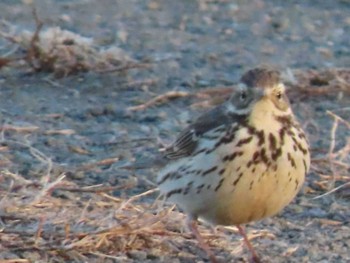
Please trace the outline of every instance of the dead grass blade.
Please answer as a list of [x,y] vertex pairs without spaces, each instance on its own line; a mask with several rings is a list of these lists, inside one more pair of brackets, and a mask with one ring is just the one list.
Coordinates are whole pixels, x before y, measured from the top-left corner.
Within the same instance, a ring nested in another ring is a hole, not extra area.
[[175,99],[176,98],[189,96],[192,95],[188,92],[176,91],[170,91],[163,94],[162,94],[146,102],[146,103],[135,106],[128,107],[127,110],[130,111],[137,111],[144,110],[149,107],[154,106],[154,105],[164,103],[171,99]]

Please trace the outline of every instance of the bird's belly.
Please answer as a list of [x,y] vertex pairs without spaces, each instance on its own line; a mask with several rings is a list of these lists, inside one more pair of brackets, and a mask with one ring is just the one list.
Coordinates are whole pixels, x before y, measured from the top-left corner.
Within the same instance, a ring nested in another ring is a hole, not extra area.
[[[300,189],[304,181],[305,173],[302,163],[301,157],[297,162],[300,168],[293,168],[281,162],[276,168],[272,166],[266,170],[266,164],[259,164],[255,166],[254,173],[245,171],[247,174],[242,175],[238,182],[233,186],[235,181],[227,182],[218,192],[216,196],[217,200],[212,208],[206,211],[202,215],[203,218],[215,224],[228,225],[236,225],[258,220],[276,214],[292,201]],[[226,178],[237,178],[237,172],[232,171],[233,176],[226,175]],[[233,167],[234,171],[237,168]]]

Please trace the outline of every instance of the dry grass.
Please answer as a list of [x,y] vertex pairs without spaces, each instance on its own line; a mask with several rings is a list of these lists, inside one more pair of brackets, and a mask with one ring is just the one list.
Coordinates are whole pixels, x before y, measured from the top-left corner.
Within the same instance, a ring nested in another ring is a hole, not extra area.
[[92,71],[100,73],[121,72],[136,68],[146,68],[150,65],[137,62],[128,55],[125,51],[118,47],[114,46],[106,48],[97,46],[92,39],[58,27],[49,27],[44,29],[44,24],[39,18],[34,8],[33,11],[33,16],[36,24],[36,28],[34,32],[26,30],[19,31],[16,26],[2,20],[0,35],[7,40],[13,45],[12,51],[0,58],[0,68],[5,66],[20,67],[24,65],[34,72],[45,72],[52,73],[57,77],[63,77],[76,74],[80,72],[85,72]]
[[[128,200],[111,196],[109,193],[117,188],[98,186],[80,187],[65,179],[64,175],[53,176],[49,173],[34,180],[28,180],[20,175],[3,170],[1,174],[1,199],[0,203],[1,213],[1,251],[8,251],[1,257],[11,257],[11,254],[22,255],[26,252],[32,252],[36,251],[43,257],[47,257],[63,262],[68,259],[79,261],[85,257],[93,255],[99,257],[122,256],[129,251],[136,250],[149,250],[153,247],[160,249],[169,249],[162,239],[162,235],[175,234],[166,229],[163,220],[172,210],[165,210],[157,213],[157,209],[150,204],[137,204],[137,198],[143,196],[133,197]],[[150,195],[154,190],[145,193]],[[61,194],[68,191],[70,194]]]
[[344,141],[344,145],[339,149],[335,150],[336,146],[336,142],[340,138],[337,135],[337,129],[340,124],[344,125],[350,132],[350,122],[340,117],[332,112],[328,111],[327,114],[331,116],[334,119],[332,127],[330,131],[330,143],[328,153],[320,157],[316,158],[312,160],[313,164],[313,168],[320,178],[317,184],[322,190],[327,190],[326,193],[316,197],[316,199],[326,196],[335,192],[344,192],[344,196],[350,196],[350,177],[349,173],[350,169],[350,136],[341,139]]
[[[109,258],[120,260],[130,257],[141,257],[136,253],[142,251],[145,257],[160,257],[164,255],[178,254],[180,245],[171,241],[172,237],[177,237],[180,242],[191,238],[190,235],[182,233],[183,215],[173,211],[173,207],[166,208],[159,210],[156,205],[138,201],[146,195],[153,194],[157,189],[150,190],[142,194],[125,199],[112,196],[108,193],[120,187],[108,187],[100,186],[80,187],[66,180],[63,174],[55,178],[48,174],[36,180],[28,180],[20,175],[3,170],[1,174],[0,204],[1,218],[0,251],[8,251],[0,254],[0,259],[22,260],[24,258],[35,261],[35,257],[39,254],[41,258],[48,258],[57,262],[78,261]],[[208,230],[202,230],[209,238]],[[61,194],[68,191],[70,194]]]

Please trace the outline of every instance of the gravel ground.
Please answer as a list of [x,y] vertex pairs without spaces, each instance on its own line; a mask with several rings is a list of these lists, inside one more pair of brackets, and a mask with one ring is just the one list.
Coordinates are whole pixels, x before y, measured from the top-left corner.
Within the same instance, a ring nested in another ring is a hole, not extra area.
[[[149,67],[119,72],[101,73],[90,71],[59,78],[48,72],[31,72],[25,67],[3,67],[0,72],[0,117],[2,126],[27,127],[25,131],[6,129],[2,132],[1,164],[1,182],[5,182],[4,172],[9,170],[29,180],[40,177],[45,167],[24,146],[11,147],[7,140],[27,142],[52,160],[57,173],[64,171],[67,179],[82,187],[98,184],[115,186],[133,183],[134,187],[112,192],[115,197],[126,199],[153,188],[156,175],[156,168],[132,171],[120,169],[122,165],[153,157],[161,146],[172,141],[180,130],[205,109],[196,106],[202,100],[196,96],[186,96],[136,111],[127,111],[128,107],[138,105],[169,91],[198,93],[205,90],[234,85],[243,71],[260,64],[272,64],[293,75],[286,77],[292,84],[295,76],[328,72],[313,79],[315,87],[323,87],[318,81],[326,81],[330,87],[324,93],[291,91],[294,111],[308,131],[315,163],[302,192],[295,201],[279,215],[247,226],[249,233],[254,236],[253,243],[264,262],[350,262],[350,192],[348,187],[337,193],[314,200],[313,197],[324,193],[332,183],[332,167],[316,161],[327,155],[332,140],[330,132],[335,119],[325,112],[331,111],[346,121],[350,119],[350,91],[333,88],[326,74],[340,68],[350,75],[350,1],[242,1],[216,0],[198,1],[84,0],[69,1],[67,0],[33,1],[39,17],[44,23],[44,29],[57,26],[93,40],[94,45],[99,48],[117,46],[134,61],[150,65]],[[169,236],[168,240],[174,248],[163,254],[155,253],[150,249],[121,252],[110,262],[208,262],[194,240]],[[211,242],[214,251],[223,262],[247,262],[248,256],[238,235],[227,230],[218,230]],[[29,1],[7,1],[0,2],[0,17],[19,31],[26,30],[35,31],[35,25]],[[31,249],[11,251],[0,245],[0,259],[16,258],[27,259],[31,262],[54,262],[52,254],[41,250],[37,257],[30,257]],[[336,133],[334,151],[341,149],[350,139],[349,127],[340,123]],[[0,56],[22,56],[21,50],[13,50],[13,44],[0,37]],[[341,170],[333,182],[337,186],[350,181],[350,170],[348,166]],[[140,205],[153,203],[156,193],[140,200]],[[86,255],[85,262],[102,262],[100,257]],[[87,165],[111,158],[116,161],[103,165]],[[180,224],[184,223],[181,213],[175,212]],[[7,206],[0,202],[0,211],[6,213]],[[345,152],[344,163],[350,162],[349,152]],[[7,191],[1,190],[0,196],[3,201]]]

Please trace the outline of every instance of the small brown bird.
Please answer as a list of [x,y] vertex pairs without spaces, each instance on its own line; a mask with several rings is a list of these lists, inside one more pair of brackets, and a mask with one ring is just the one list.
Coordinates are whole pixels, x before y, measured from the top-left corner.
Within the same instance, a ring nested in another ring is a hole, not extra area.
[[197,229],[197,218],[199,217],[215,225],[236,225],[243,236],[245,242],[251,252],[255,263],[260,261],[240,225],[274,215],[291,202],[300,189],[310,166],[310,157],[307,140],[305,134],[293,115],[285,90],[278,71],[266,68],[255,68],[245,73],[242,77],[237,90],[228,101],[203,115],[181,133],[175,142],[167,148],[164,156],[168,161],[167,165],[159,172],[158,183],[161,192],[167,200],[177,204],[189,215],[189,227],[201,246],[208,254],[212,262],[216,262],[215,257],[200,235]]

